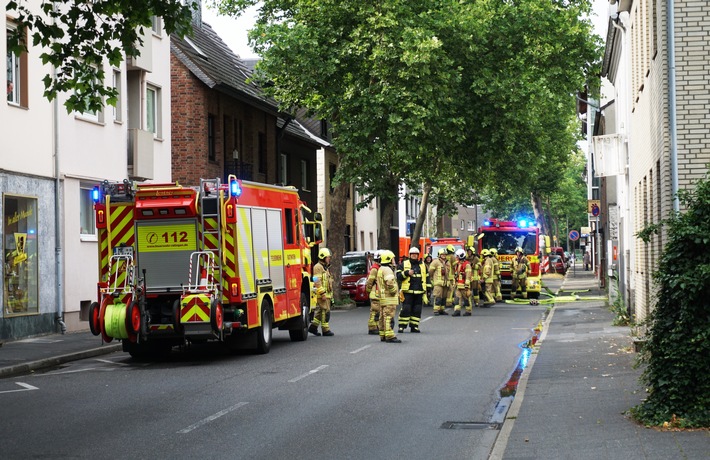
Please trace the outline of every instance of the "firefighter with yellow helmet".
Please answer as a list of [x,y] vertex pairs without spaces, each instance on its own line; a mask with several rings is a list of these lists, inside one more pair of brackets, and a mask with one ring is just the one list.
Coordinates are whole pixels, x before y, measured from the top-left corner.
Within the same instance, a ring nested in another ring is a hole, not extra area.
[[308,331],[317,336],[321,335],[317,328],[321,327],[323,336],[333,336],[334,334],[330,329],[328,321],[333,294],[333,279],[329,270],[331,258],[331,251],[327,248],[321,248],[318,254],[318,260],[313,269],[313,275],[314,287],[317,298],[317,304],[314,312],[313,319],[309,327]]
[[497,249],[493,248],[489,250],[492,261],[493,259],[494,268],[493,291],[494,297],[496,302],[500,302],[503,300],[500,286],[501,285],[500,263],[497,254]]
[[400,312],[398,332],[403,333],[405,328],[409,326],[412,333],[420,333],[419,327],[421,316],[423,303],[427,300],[426,288],[427,280],[427,272],[425,263],[419,258],[420,252],[418,248],[413,246],[409,250],[409,257],[400,264],[397,271],[397,278],[401,287],[401,291],[404,295],[404,299],[402,302],[402,308]]
[[514,299],[521,293],[523,299],[527,299],[527,277],[530,270],[529,262],[522,247],[518,246],[515,250],[516,255],[512,262],[512,270],[513,278],[512,283],[511,298]]
[[496,303],[493,295],[494,269],[494,262],[488,249],[481,250],[481,254],[484,258],[484,261],[482,271],[482,279],[485,285],[484,294],[484,307],[486,307]]
[[471,285],[470,283],[472,298],[472,306],[480,307],[480,303],[481,275],[482,265],[480,260],[473,247],[469,247],[467,250],[468,255],[467,259],[470,264],[472,272]]
[[449,315],[445,310],[445,294],[448,266],[446,248],[442,248],[438,251],[437,258],[432,261],[428,270],[428,275],[432,281],[432,298],[433,296],[432,304],[435,317],[436,315]]
[[367,278],[366,285],[366,291],[368,294],[370,302],[370,313],[368,321],[368,334],[373,335],[379,335],[378,324],[379,316],[381,313],[381,309],[379,297],[379,293],[376,286],[377,274],[380,267],[381,255],[383,251],[377,250],[374,255],[373,259],[374,261]]
[[392,343],[401,343],[401,340],[396,337],[392,328],[392,324],[396,313],[396,309],[399,302],[399,288],[393,267],[395,256],[391,250],[386,250],[381,253],[380,260],[381,265],[378,270],[376,282],[379,295],[381,310],[379,321],[379,334],[381,341]]

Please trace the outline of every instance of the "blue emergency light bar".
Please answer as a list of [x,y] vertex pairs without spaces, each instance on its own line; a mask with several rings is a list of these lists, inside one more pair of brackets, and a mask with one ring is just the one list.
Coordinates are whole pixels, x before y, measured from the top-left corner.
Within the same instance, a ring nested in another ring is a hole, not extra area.
[[242,194],[242,190],[238,181],[236,180],[231,180],[230,183],[230,195],[234,197],[238,197]]
[[100,200],[100,194],[99,187],[97,186],[92,189],[91,194],[92,201],[97,204]]
[[527,220],[523,219],[518,222],[518,226],[521,228],[525,228],[528,227],[529,224]]

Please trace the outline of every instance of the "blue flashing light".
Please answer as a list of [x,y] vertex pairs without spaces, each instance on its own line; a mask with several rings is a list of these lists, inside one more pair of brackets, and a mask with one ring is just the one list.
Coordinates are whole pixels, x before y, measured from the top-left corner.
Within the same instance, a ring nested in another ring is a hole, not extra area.
[[97,204],[100,200],[100,194],[99,187],[97,186],[92,189],[91,194],[92,201]]
[[238,181],[233,179],[230,183],[230,195],[234,197],[238,197],[242,194],[242,190]]
[[485,220],[483,224],[485,226],[491,226],[491,224],[492,224],[490,220]]
[[529,224],[527,220],[523,219],[519,221],[518,224],[519,227],[524,228],[528,227]]

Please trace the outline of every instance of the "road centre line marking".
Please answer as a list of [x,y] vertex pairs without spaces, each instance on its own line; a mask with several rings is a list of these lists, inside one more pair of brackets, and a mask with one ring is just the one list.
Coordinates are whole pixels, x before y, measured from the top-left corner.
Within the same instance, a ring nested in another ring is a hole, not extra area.
[[21,382],[15,382],[15,383],[20,386],[24,388],[23,389],[11,390],[0,391],[0,394],[5,393],[21,392],[26,391],[38,390],[40,388]]
[[288,380],[289,383],[293,383],[318,372],[328,367],[328,365],[321,365],[315,369],[311,370],[305,374],[290,380]]
[[176,432],[180,434],[185,434],[190,432],[210,422],[235,410],[248,404],[248,402],[240,402],[232,406],[203,419],[194,424],[180,430]]
[[361,352],[359,351],[364,351],[366,349],[371,347],[371,345],[367,345],[360,348],[350,352],[350,354],[355,354]]
[[429,316],[423,319],[422,318],[420,322],[424,322],[429,320],[433,318],[433,316]]

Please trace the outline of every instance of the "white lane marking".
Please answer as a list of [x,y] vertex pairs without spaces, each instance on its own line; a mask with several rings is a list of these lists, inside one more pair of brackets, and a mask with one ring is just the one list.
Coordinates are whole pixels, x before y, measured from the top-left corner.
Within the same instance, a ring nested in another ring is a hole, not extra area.
[[91,368],[86,368],[71,370],[63,371],[49,372],[42,374],[35,375],[35,377],[49,376],[58,375],[69,374],[83,372],[98,370],[110,371],[114,369],[104,369],[89,367]]
[[420,320],[420,322],[424,322],[429,320],[433,318],[433,316],[429,316],[425,318]]
[[194,424],[180,430],[176,432],[180,434],[185,434],[190,432],[214,420],[235,410],[248,404],[248,402],[240,402],[232,406],[203,419]]
[[104,359],[95,359],[95,361],[111,364],[119,366],[123,366],[125,367],[130,365],[126,363],[121,363],[110,360]]
[[293,383],[320,371],[328,367],[328,365],[321,365],[315,369],[311,370],[305,374],[290,380],[287,382]]
[[371,347],[371,345],[367,345],[360,348],[350,352],[350,354],[355,354],[361,352],[359,351],[364,351],[366,349]]
[[15,383],[20,386],[24,388],[23,389],[11,390],[0,391],[0,393],[8,393],[19,392],[37,390],[40,388],[21,382],[15,382]]

